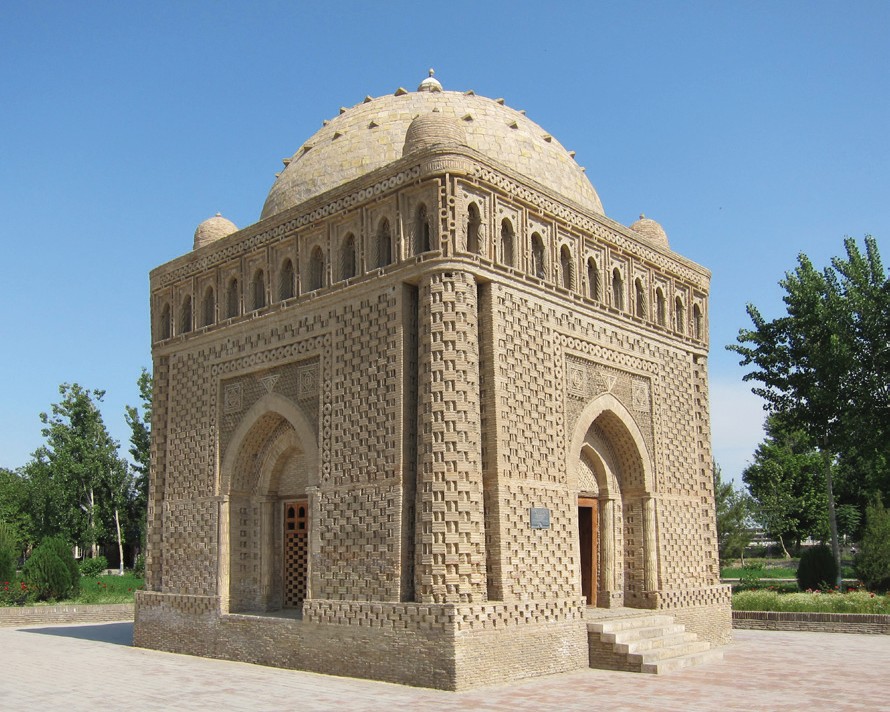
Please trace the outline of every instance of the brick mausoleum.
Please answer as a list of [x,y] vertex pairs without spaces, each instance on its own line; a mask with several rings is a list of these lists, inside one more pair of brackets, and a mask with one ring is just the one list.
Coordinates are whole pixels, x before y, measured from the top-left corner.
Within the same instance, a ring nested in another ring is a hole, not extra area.
[[730,591],[719,580],[713,494],[707,380],[709,271],[673,252],[659,223],[643,217],[628,228],[609,219],[584,171],[553,136],[502,101],[446,90],[430,75],[415,92],[399,91],[343,109],[284,162],[256,224],[240,229],[219,215],[198,226],[192,251],[151,272],[154,410],[146,590],[137,595],[135,643],[150,648],[449,689],[595,666],[640,670],[667,655],[618,646],[608,630],[661,625],[665,648],[684,660],[731,637]]

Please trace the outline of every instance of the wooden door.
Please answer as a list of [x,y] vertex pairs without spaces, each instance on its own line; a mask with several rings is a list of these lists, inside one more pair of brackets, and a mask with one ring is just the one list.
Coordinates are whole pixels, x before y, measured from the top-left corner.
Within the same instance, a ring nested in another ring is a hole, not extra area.
[[300,607],[305,599],[308,570],[308,535],[309,527],[308,504],[307,500],[299,500],[284,503],[284,544],[283,581],[284,587],[283,606],[290,608]]
[[588,606],[597,606],[598,570],[598,500],[594,498],[587,498],[579,497],[578,504],[578,511],[582,594],[586,600]]

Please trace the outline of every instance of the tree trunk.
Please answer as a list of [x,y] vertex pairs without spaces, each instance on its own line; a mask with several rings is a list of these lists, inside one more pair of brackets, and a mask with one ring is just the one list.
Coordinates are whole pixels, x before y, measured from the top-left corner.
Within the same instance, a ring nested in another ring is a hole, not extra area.
[[98,555],[98,544],[95,533],[95,503],[94,492],[92,488],[90,488],[89,497],[89,516],[91,545],[91,557],[95,559]]
[[119,575],[123,577],[124,571],[124,557],[123,552],[121,530],[119,518],[119,511],[117,506],[115,506],[114,515],[116,528],[117,540],[119,552]]
[[782,550],[784,554],[785,559],[789,559],[792,557],[787,550],[786,546],[785,546],[783,538],[780,533],[777,537]]
[[823,448],[821,453],[825,475],[828,498],[829,518],[830,531],[832,552],[837,566],[836,585],[839,591],[842,583],[841,560],[837,529],[836,514],[831,471],[831,454],[827,449]]

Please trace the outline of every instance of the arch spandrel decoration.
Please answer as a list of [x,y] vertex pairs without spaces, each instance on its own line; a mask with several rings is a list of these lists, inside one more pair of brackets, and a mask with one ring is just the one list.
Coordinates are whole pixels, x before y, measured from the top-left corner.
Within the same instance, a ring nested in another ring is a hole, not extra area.
[[577,418],[567,454],[567,468],[570,489],[577,489],[577,460],[593,424],[607,436],[611,447],[615,449],[617,444],[624,444],[623,464],[633,464],[634,469],[638,469],[640,486],[630,488],[641,493],[655,494],[654,475],[652,471],[652,459],[643,434],[629,410],[611,393],[603,393],[592,399],[581,411]]
[[246,455],[248,448],[243,447],[250,441],[265,442],[282,421],[286,421],[293,430],[313,475],[309,485],[313,486],[317,485],[318,474],[318,447],[315,431],[302,409],[294,402],[279,394],[271,393],[261,397],[244,415],[230,438],[221,462],[218,494],[227,494],[232,490],[233,477],[241,467],[239,461]]

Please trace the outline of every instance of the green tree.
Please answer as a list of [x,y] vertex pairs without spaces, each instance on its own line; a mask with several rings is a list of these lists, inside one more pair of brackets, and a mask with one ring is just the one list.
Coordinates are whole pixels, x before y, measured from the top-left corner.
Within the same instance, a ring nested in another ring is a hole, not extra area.
[[780,416],[775,414],[768,417],[765,428],[767,437],[756,449],[753,463],[743,471],[742,477],[753,500],[753,516],[769,536],[778,541],[786,557],[790,556],[787,546],[792,544],[797,548],[806,537],[825,539],[828,521],[826,494],[821,457],[804,432],[787,427]]
[[12,532],[18,543],[27,546],[36,542],[31,506],[28,480],[20,473],[0,467],[0,521],[5,522]]
[[[865,255],[851,238],[845,239],[846,259],[834,258],[831,266],[819,272],[804,254],[799,255],[797,268],[780,281],[788,314],[768,322],[751,303],[747,309],[755,328],[739,330],[738,343],[727,347],[742,355],[741,365],[756,367],[744,376],[746,381],[758,381],[761,385],[751,390],[764,399],[767,411],[781,414],[788,427],[805,432],[819,452],[826,489],[832,552],[841,572],[833,477],[834,466],[849,458],[850,443],[855,443],[861,457],[877,466],[876,483],[888,483],[886,468],[890,422],[890,288],[874,238],[865,237]],[[855,479],[857,473],[849,468],[845,471]]]
[[152,393],[152,378],[147,369],[143,368],[137,382],[140,394],[142,412],[140,416],[139,408],[127,405],[125,409],[125,419],[131,430],[129,453],[132,457],[133,483],[135,495],[132,501],[132,517],[138,528],[139,542],[144,545],[151,457],[150,453],[151,441]]
[[4,521],[0,520],[0,582],[8,582],[14,579],[16,573],[16,569],[19,552],[19,543],[14,529]]
[[99,543],[109,534],[110,525],[108,514],[121,486],[117,473],[122,464],[117,454],[118,445],[108,434],[97,404],[102,401],[104,390],[88,391],[76,384],[62,384],[59,389],[61,402],[53,405],[51,414],[41,413],[42,433],[47,442],[35,452],[32,462],[26,467],[33,489],[42,534],[64,534],[96,557]]
[[861,548],[855,560],[855,564],[857,575],[870,591],[890,591],[890,512],[885,509],[881,498],[878,494],[868,507],[866,513],[866,524],[861,543]]
[[716,510],[716,519],[719,557],[721,562],[737,558],[744,560],[744,551],[753,537],[749,524],[749,504],[748,497],[742,492],[735,490],[732,481],[722,482],[721,475],[721,468],[715,462],[714,469],[714,486]]

